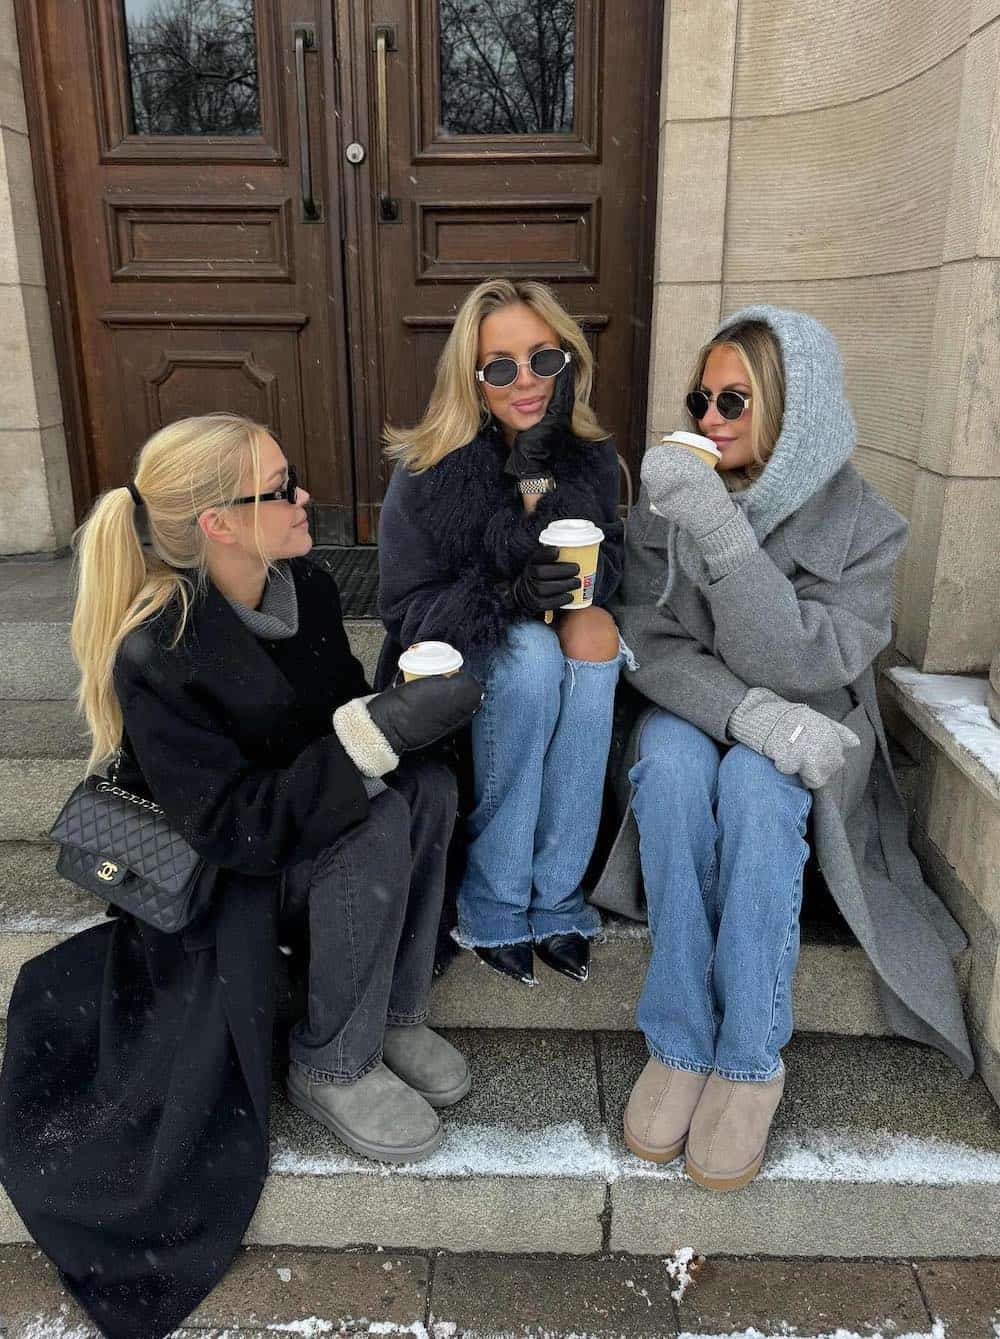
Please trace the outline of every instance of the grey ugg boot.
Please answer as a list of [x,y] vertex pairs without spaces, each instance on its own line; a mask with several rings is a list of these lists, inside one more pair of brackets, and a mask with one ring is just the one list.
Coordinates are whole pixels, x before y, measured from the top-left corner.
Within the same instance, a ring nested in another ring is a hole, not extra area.
[[383,1063],[433,1107],[448,1107],[460,1101],[470,1090],[471,1077],[467,1062],[456,1048],[425,1025],[387,1026],[383,1042]]
[[719,1191],[740,1189],[755,1177],[762,1163],[772,1121],[782,1096],[785,1078],[783,1065],[778,1075],[765,1082],[738,1082],[725,1079],[714,1073],[710,1075],[691,1121],[686,1148],[686,1171],[692,1179],[707,1188]]
[[632,1089],[624,1117],[624,1137],[627,1147],[640,1158],[658,1163],[671,1161],[683,1152],[691,1119],[709,1075],[680,1070],[650,1058]]
[[290,1103],[322,1124],[351,1149],[366,1157],[389,1162],[412,1162],[426,1157],[439,1146],[444,1133],[436,1113],[422,1096],[409,1087],[382,1063],[353,1083],[339,1084],[315,1079],[293,1063],[289,1068],[286,1089]]

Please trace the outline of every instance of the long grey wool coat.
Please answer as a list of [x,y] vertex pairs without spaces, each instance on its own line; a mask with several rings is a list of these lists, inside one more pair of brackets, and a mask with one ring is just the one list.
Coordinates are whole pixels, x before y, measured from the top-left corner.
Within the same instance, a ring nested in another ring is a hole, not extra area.
[[[825,458],[791,470],[788,464],[817,451],[817,432],[838,424],[830,390],[815,373],[816,358],[827,359],[826,379],[840,390],[839,357],[825,329],[809,319],[762,306],[741,312],[769,321],[780,339],[786,379],[786,410],[781,437],[765,473],[746,493],[734,495],[752,522],[760,547],[744,567],[713,584],[693,542],[672,522],[651,512],[644,488],[629,520],[624,580],[613,611],[638,666],[625,675],[634,690],[632,709],[620,714],[611,768],[622,819],[611,853],[590,900],[608,909],[644,919],[637,828],[630,810],[628,771],[637,759],[640,729],[654,705],[671,710],[726,746],[729,717],[750,687],[764,687],[844,723],[861,739],[860,747],[848,751],[844,768],[814,794],[810,838],[827,887],[878,973],[885,1016],[895,1032],[942,1049],[968,1077],[974,1067],[952,960],[967,945],[964,933],[925,882],[908,844],[905,808],[895,780],[876,696],[873,661],[891,639],[891,575],[905,542],[906,523],[845,460],[853,445],[853,422],[844,402],[837,433],[825,433]],[[812,376],[805,379],[800,364],[809,361]],[[810,422],[821,407],[823,423]]]

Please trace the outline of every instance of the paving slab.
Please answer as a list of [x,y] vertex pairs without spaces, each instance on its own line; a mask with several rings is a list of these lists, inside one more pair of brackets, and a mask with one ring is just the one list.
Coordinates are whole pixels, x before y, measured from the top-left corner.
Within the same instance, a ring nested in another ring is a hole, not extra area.
[[680,1327],[684,1333],[721,1335],[752,1328],[770,1336],[790,1329],[801,1335],[828,1335],[840,1329],[860,1334],[879,1332],[885,1334],[928,1333],[930,1321],[912,1266],[901,1263],[866,1262],[719,1260],[709,1258],[678,1302]]
[[20,701],[0,700],[0,750],[4,759],[87,759],[90,745],[85,723],[70,699]]
[[394,1248],[431,1247],[462,1251],[529,1252],[537,1249],[586,1254],[601,1248],[606,1169],[593,1042],[589,1033],[472,1030],[447,1034],[468,1057],[473,1075],[472,1092],[463,1102],[441,1115],[447,1132],[441,1149],[431,1158],[410,1168],[381,1167],[348,1154],[324,1129],[281,1101],[273,1112],[271,1173],[247,1238],[252,1242],[332,1245],[379,1244]]
[[591,1339],[656,1339],[676,1333],[675,1313],[670,1295],[671,1280],[660,1260],[612,1258],[608,1259],[518,1258],[492,1256],[440,1257],[435,1264],[431,1300],[431,1320],[457,1326],[459,1335],[547,1336],[584,1335]]
[[426,1312],[429,1270],[427,1256],[382,1252],[339,1252],[285,1248],[247,1248],[239,1255],[222,1281],[187,1320],[188,1326],[289,1326],[314,1316],[336,1328],[372,1323],[405,1326],[423,1321]]
[[917,1270],[923,1292],[932,1317],[944,1322],[947,1339],[995,1339],[1000,1332],[1000,1259],[983,1260],[929,1261],[920,1262]]
[[1000,1114],[980,1079],[966,1082],[939,1053],[904,1041],[797,1036],[785,1051],[788,1079],[761,1174],[745,1190],[727,1195],[705,1191],[686,1178],[681,1159],[661,1168],[632,1157],[621,1143],[621,1117],[630,1087],[645,1061],[645,1049],[631,1033],[600,1036],[602,1072],[611,1151],[619,1161],[619,1177],[611,1183],[611,1248],[637,1253],[667,1252],[680,1243],[705,1254],[837,1256],[972,1256],[1000,1254]]
[[38,758],[13,759],[0,757],[0,842],[18,841],[47,842],[51,826],[70,793],[84,776],[84,759]]

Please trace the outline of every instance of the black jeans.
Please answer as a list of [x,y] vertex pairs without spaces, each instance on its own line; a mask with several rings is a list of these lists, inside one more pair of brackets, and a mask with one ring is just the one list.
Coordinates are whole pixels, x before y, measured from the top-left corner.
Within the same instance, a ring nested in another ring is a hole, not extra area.
[[281,919],[283,937],[308,926],[309,954],[307,1013],[290,1032],[290,1059],[317,1079],[350,1084],[380,1063],[385,1025],[416,1025],[426,1019],[437,932],[444,892],[447,853],[456,815],[457,797],[454,776],[442,762],[426,760],[404,763],[386,778],[388,788],[373,799],[367,820],[320,855],[285,872]]

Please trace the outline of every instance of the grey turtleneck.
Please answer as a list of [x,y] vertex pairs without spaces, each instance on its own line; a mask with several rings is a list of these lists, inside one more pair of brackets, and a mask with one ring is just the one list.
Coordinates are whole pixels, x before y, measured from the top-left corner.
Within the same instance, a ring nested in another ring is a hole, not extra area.
[[265,585],[260,605],[255,610],[235,600],[228,601],[238,618],[254,635],[264,640],[280,640],[292,637],[298,632],[298,608],[294,580],[288,563],[280,560],[274,566]]

